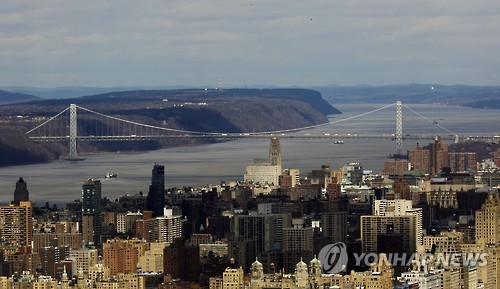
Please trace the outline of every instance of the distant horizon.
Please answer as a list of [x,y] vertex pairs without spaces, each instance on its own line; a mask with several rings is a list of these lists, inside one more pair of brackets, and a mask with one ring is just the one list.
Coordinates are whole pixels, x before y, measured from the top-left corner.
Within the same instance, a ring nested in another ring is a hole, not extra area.
[[[288,85],[266,84],[235,86],[223,86],[223,89],[235,89],[246,88],[250,89],[269,88],[303,88],[326,87],[374,87],[397,86],[408,86],[413,85],[418,86],[422,85],[441,86],[453,86],[476,87],[500,87],[500,84],[495,85],[467,84],[458,83],[454,84],[409,82],[410,83],[398,83],[376,84],[365,84],[361,83],[357,84],[334,84],[312,85]],[[212,89],[217,89],[219,86],[211,85],[185,85],[181,84],[175,85],[166,84],[152,85],[144,85],[139,84],[135,85],[116,85],[104,86],[82,85],[73,85],[51,86],[52,87],[26,85],[12,86],[8,85],[4,86],[0,86],[1,90],[10,89],[36,89],[47,90],[70,89],[108,89],[147,88],[184,89],[203,89],[207,88]]]

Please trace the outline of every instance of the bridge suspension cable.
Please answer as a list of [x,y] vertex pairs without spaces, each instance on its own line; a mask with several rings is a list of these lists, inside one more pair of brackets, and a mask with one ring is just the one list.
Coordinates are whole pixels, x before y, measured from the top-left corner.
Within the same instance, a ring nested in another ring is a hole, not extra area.
[[187,130],[175,129],[162,127],[151,125],[144,124],[133,121],[127,120],[112,116],[106,115],[102,113],[91,110],[83,107],[77,106],[79,108],[83,110],[103,117],[122,122],[135,125],[149,128],[162,130],[166,131],[184,133],[212,135],[220,135],[220,133],[206,132],[189,131]]
[[[218,132],[206,132],[186,130],[162,127],[153,125],[145,124],[108,115],[86,108],[77,105],[79,109],[108,119],[141,127],[177,133],[198,135],[219,136],[223,134],[232,135],[240,133]],[[349,117],[333,120],[326,123],[319,124],[289,129],[266,131],[252,132],[244,133],[247,135],[268,135],[280,133],[294,132],[328,126],[334,124],[348,121],[362,117],[388,108],[396,105],[398,103],[394,103]],[[423,119],[437,126],[452,135],[457,135],[457,134],[437,123],[426,117],[404,104],[401,104],[406,108]],[[27,135],[42,127],[68,111],[70,107],[67,108],[40,124],[26,132]]]
[[[77,106],[78,108],[91,113],[107,118],[139,126],[155,129],[166,131],[182,133],[186,134],[209,135],[218,136],[222,134],[230,134],[232,133],[220,132],[205,132],[185,130],[168,128],[151,125],[144,124],[108,115],[95,111],[79,106]],[[363,113],[357,115],[320,124],[302,127],[297,128],[280,130],[268,131],[250,132],[245,134],[251,135],[271,134],[291,132],[312,129],[346,121],[361,117],[369,114],[374,113],[387,108],[395,105],[397,103],[393,103],[380,108],[375,109],[371,111]],[[31,130],[30,132],[36,129]]]
[[[276,134],[281,134],[295,132],[323,127],[359,118],[388,108],[397,105],[398,109],[396,115],[396,134],[391,135],[396,137],[398,154],[401,152],[403,139],[402,128],[402,115],[401,108],[402,106],[421,118],[447,132],[455,137],[455,142],[458,142],[458,135],[455,133],[398,101],[373,110],[344,118],[332,120],[328,122],[319,124],[289,129],[243,133],[239,132],[228,133],[220,132],[204,132],[162,127],[138,122],[104,114],[96,111],[73,104],[63,110],[25,133],[30,134],[29,138],[36,140],[49,141],[60,141],[69,138],[72,149],[70,154],[70,158],[77,159],[76,148],[76,142],[80,140],[143,140],[155,138],[178,137],[205,137],[226,138],[257,137],[267,137]],[[78,122],[82,124],[77,127],[77,123],[76,112],[77,108],[87,113],[78,115]],[[297,135],[291,134],[287,134],[287,137],[297,137]],[[33,135],[33,131],[37,131],[37,136]],[[163,134],[160,132],[169,132],[172,134]],[[64,114],[70,110],[69,116]]]
[[261,134],[268,134],[279,133],[292,132],[317,128],[327,126],[333,124],[342,122],[350,120],[364,116],[387,108],[395,105],[397,103],[393,103],[383,107],[375,109],[371,111],[352,116],[345,118],[340,119],[333,121],[328,121],[330,122],[314,125],[297,128],[281,130],[273,131],[269,131],[259,132],[249,133],[250,135]]
[[361,117],[369,114],[374,113],[379,111],[390,107],[396,105],[396,103],[393,103],[386,106],[376,109],[373,110],[368,112],[362,113],[358,115],[353,116],[345,118],[346,119],[340,119],[336,121],[329,122],[329,124],[338,123],[340,122],[349,120]]
[[409,110],[423,119],[427,121],[432,124],[433,124],[442,129],[450,134],[455,136],[456,137],[459,135],[455,133],[446,128],[439,124],[437,122],[430,119],[417,112],[406,105],[404,103],[403,106]]
[[70,107],[67,107],[67,108],[60,112],[56,115],[50,118],[44,122],[40,124],[34,128],[26,132],[26,134],[30,134],[32,132],[45,125],[56,118],[64,113],[70,109]]

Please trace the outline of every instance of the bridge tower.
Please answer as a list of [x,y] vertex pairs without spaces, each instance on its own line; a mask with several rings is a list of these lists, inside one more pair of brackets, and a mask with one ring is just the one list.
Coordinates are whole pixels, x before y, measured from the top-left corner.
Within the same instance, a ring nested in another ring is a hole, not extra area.
[[69,160],[78,160],[77,151],[77,108],[76,104],[70,104],[70,117],[69,138]]
[[402,156],[403,135],[402,113],[402,105],[401,101],[397,101],[396,106],[396,131],[395,135],[396,145],[396,155],[398,156]]

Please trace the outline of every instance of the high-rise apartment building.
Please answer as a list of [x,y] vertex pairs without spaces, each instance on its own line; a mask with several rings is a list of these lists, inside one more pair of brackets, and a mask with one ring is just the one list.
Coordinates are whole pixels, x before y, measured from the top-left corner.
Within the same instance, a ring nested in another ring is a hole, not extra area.
[[115,239],[113,240],[109,240],[103,244],[103,260],[105,265],[109,267],[111,275],[115,275],[118,273],[125,273],[136,272],[139,259],[139,257],[143,255],[146,250],[148,245],[145,241],[141,241],[136,239],[126,240],[121,240]]
[[33,238],[33,220],[32,205],[30,201],[21,201],[18,206],[12,204],[8,206],[4,206],[0,207],[0,238],[11,243],[13,246],[31,246]]
[[394,215],[405,215],[407,210],[412,208],[412,200],[401,200],[403,199],[389,200],[383,199],[381,200],[375,200],[373,208],[373,215],[384,216],[389,215],[389,211]]
[[166,242],[173,243],[176,239],[181,238],[183,233],[182,228],[182,224],[181,215],[173,215],[172,209],[164,209],[164,215],[154,218],[141,220],[137,220],[137,235],[149,242]]
[[500,196],[497,192],[496,194],[490,193],[486,201],[482,206],[480,210],[476,211],[476,243],[482,247],[486,247],[487,245],[500,246]]
[[48,247],[44,247],[39,249],[39,254],[41,269],[41,273],[47,276],[56,277],[55,267],[56,263],[60,262],[64,260],[69,257],[70,248],[67,246],[50,246]]
[[160,242],[166,242],[173,243],[175,239],[182,237],[182,230],[181,215],[173,215],[172,209],[165,209],[165,213],[164,216],[155,218],[154,221],[155,226],[154,227],[154,240]]
[[403,175],[405,171],[409,170],[410,162],[406,160],[395,159],[397,160],[388,161],[384,162],[384,168],[382,172],[383,175]]
[[312,227],[295,226],[293,227],[283,228],[283,265],[285,272],[292,273],[295,266],[299,261],[303,260],[308,263],[313,257],[313,237],[314,233]]
[[451,152],[449,154],[448,152],[449,166],[452,172],[461,172],[469,170],[473,170],[474,172],[477,168],[476,152]]
[[300,184],[300,176],[299,169],[285,169],[280,176],[279,181],[280,188],[285,189],[293,188],[297,185]]
[[255,240],[255,252],[260,253],[265,251],[269,251],[273,249],[282,249],[283,235],[282,229],[291,226],[291,214],[256,214],[254,215],[234,215],[234,235],[237,240]]
[[415,217],[414,228],[416,240],[415,241],[417,245],[423,244],[423,219],[422,208],[413,208],[411,200],[398,199],[392,200],[381,199],[383,200],[375,200],[373,208],[373,215],[382,216],[400,216],[411,215]]
[[419,147],[417,143],[416,149],[412,150],[408,150],[408,161],[412,164],[413,169],[421,171],[426,174],[434,175],[442,170],[443,167],[449,167],[448,152],[448,145],[441,142],[441,137],[436,135],[434,142],[429,144],[427,148]]
[[173,278],[177,278],[188,281],[198,282],[200,273],[200,268],[199,247],[189,246],[185,246],[184,240],[178,239],[173,243],[164,248],[164,260],[163,274],[170,274]]
[[137,220],[139,220],[143,219],[143,215],[142,213],[138,211],[139,212],[134,212],[118,213],[117,216],[117,232],[120,233],[130,233],[135,231],[135,224]]
[[327,184],[326,188],[327,196],[328,200],[332,201],[340,198],[342,191],[342,187],[336,175],[331,177],[331,182]]
[[441,171],[443,167],[449,167],[448,158],[448,145],[441,142],[441,137],[436,135],[434,143],[429,144],[430,148],[430,174],[433,175]]
[[100,244],[101,242],[100,238],[102,233],[101,198],[101,184],[100,180],[96,179],[87,179],[82,186],[82,231],[84,243]]
[[269,154],[267,158],[261,159],[254,159],[254,164],[247,166],[244,176],[244,181],[248,182],[278,186],[279,184],[279,178],[282,172],[282,164],[280,142],[278,138],[272,138],[270,142],[269,149]]
[[142,272],[163,272],[163,268],[164,250],[165,247],[169,246],[169,243],[165,242],[154,242],[150,244],[150,250],[146,251],[144,255],[139,258],[139,265]]
[[154,217],[163,216],[163,211],[165,204],[165,169],[163,165],[156,164],[153,166],[152,173],[151,184],[149,188],[147,199],[147,209],[153,212]]
[[429,174],[430,172],[430,151],[421,147],[420,147],[417,142],[417,147],[413,150],[409,150],[407,151],[408,159],[413,169],[416,170],[420,171],[425,174]]
[[361,216],[361,228],[362,250],[363,253],[406,253],[410,255],[416,252],[416,246],[415,215],[402,215],[400,216]]
[[254,164],[246,166],[246,170],[244,176],[244,181],[250,183],[258,184],[262,185],[266,185],[279,186],[279,178],[281,174],[281,166],[272,165],[268,159],[254,159]]
[[85,274],[89,273],[90,268],[94,267],[98,262],[99,252],[98,254],[98,249],[83,248],[76,250],[70,250],[70,255],[69,259],[73,261],[75,265],[75,270],[81,271]]
[[489,289],[500,288],[500,195],[498,191],[495,193],[489,193],[486,201],[482,206],[480,210],[476,211],[476,244],[487,253],[487,266],[481,267],[479,269],[479,275],[481,279],[485,284],[484,288]]
[[[33,252],[38,252],[38,249],[43,247],[52,246],[67,246],[71,249],[77,250],[81,248],[83,244],[82,234],[78,233],[33,233],[33,244],[32,248]],[[54,245],[54,240],[56,240],[56,244]]]
[[16,183],[16,188],[14,192],[14,205],[18,206],[22,201],[24,202],[29,201],[29,192],[27,188],[27,183],[22,179],[24,178],[20,178]]
[[329,242],[333,244],[339,242],[347,243],[347,217],[348,213],[345,211],[331,211],[325,212],[320,214],[321,220],[322,235],[329,238]]

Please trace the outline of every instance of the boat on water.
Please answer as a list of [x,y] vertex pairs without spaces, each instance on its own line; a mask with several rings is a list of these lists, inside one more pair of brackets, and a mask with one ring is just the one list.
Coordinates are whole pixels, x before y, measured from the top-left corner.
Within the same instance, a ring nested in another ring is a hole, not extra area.
[[335,139],[334,144],[344,144],[344,141],[340,140],[336,140]]
[[108,172],[105,176],[105,178],[109,179],[114,178],[118,177],[117,176],[117,174],[112,172]]

